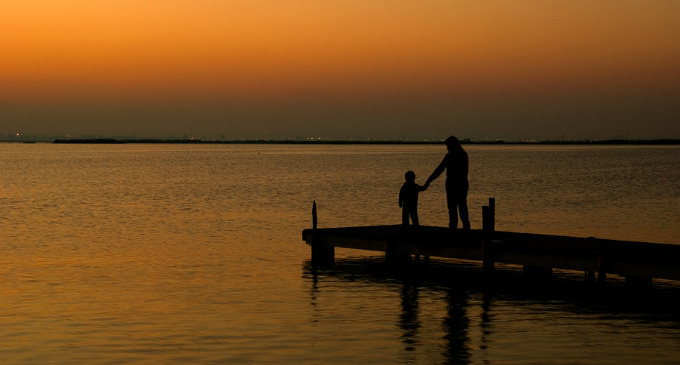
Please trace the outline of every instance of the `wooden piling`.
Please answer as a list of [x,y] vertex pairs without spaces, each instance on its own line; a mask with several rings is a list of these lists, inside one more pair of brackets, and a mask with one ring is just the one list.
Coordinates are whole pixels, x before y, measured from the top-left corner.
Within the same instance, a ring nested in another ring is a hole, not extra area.
[[312,216],[313,225],[313,229],[316,230],[317,228],[318,221],[317,218],[317,206],[315,201],[313,201]]
[[589,271],[585,271],[584,276],[584,281],[588,282],[589,283],[593,283],[595,280],[595,272],[593,271],[587,270]]
[[492,274],[495,269],[495,257],[493,243],[493,234],[494,230],[493,217],[494,213],[490,206],[482,206],[483,236],[482,251],[483,271],[487,274]]
[[387,263],[391,265],[402,265],[410,263],[411,255],[403,250],[397,242],[387,242],[385,250],[385,258]]
[[312,265],[318,265],[329,266],[334,264],[334,255],[335,247],[328,245],[323,245],[317,237],[315,237],[317,233],[317,226],[318,222],[317,217],[317,206],[315,201],[313,201],[312,214],[313,228],[312,232],[311,247]]
[[606,259],[602,256],[598,256],[597,259],[598,276],[598,280],[599,284],[603,285],[606,284],[606,278],[607,274],[606,269]]
[[495,233],[495,198],[489,198],[489,210],[491,215],[490,219],[488,223],[491,225],[490,230]]

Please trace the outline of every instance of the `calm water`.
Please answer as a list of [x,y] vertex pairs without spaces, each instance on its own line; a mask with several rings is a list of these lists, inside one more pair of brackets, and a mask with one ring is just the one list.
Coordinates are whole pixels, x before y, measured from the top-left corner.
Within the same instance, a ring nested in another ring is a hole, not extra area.
[[[379,257],[352,250],[338,250],[338,264],[332,269],[316,270],[309,265],[309,249],[301,240],[301,229],[311,226],[311,201],[317,200],[320,227],[400,223],[397,195],[405,171],[412,168],[421,184],[444,155],[444,146],[104,145],[0,144],[0,233],[0,291],[0,357],[3,363],[206,363],[344,364],[348,363],[457,364],[610,364],[631,363],[674,364],[680,360],[680,284],[660,281],[652,293],[632,298],[614,284],[605,294],[591,290],[580,281],[582,273],[559,273],[553,288],[527,289],[514,268],[501,268],[502,278],[494,287],[482,285],[477,264],[436,260],[429,270],[406,274],[387,271]],[[481,227],[481,208],[491,196],[497,199],[497,229],[680,244],[680,147],[534,146],[468,146],[471,168],[469,201],[473,228]],[[443,176],[420,196],[421,224],[446,226]]]

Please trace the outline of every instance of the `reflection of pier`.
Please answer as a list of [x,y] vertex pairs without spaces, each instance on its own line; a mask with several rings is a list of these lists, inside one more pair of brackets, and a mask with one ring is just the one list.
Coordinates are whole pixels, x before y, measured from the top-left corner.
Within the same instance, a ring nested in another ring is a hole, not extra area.
[[312,229],[305,229],[302,235],[307,244],[311,246],[313,263],[322,264],[333,263],[335,247],[385,252],[388,261],[399,262],[410,261],[412,257],[439,257],[482,261],[485,272],[493,272],[495,262],[523,266],[526,274],[549,275],[553,268],[586,272],[586,277],[594,280],[596,272],[600,282],[605,282],[607,273],[625,276],[627,284],[638,286],[650,286],[653,278],[680,280],[680,245],[676,245],[561,236],[494,231],[494,202],[491,198],[489,207],[484,207],[484,229],[474,230],[465,235],[449,235],[444,227],[421,226],[418,231],[404,230],[400,225]]
[[[302,264],[302,275],[310,288],[310,303],[313,309],[311,321],[325,330],[335,325],[337,317],[330,315],[340,308],[350,308],[347,315],[361,323],[376,313],[392,315],[395,330],[394,338],[399,338],[399,364],[426,363],[459,364],[493,363],[500,351],[509,349],[503,339],[519,330],[532,331],[532,325],[541,333],[560,333],[537,329],[567,321],[571,325],[584,325],[583,331],[599,328],[593,338],[598,338],[601,329],[628,332],[621,329],[634,322],[645,323],[661,333],[678,328],[680,317],[680,295],[676,282],[661,282],[657,289],[643,292],[625,290],[618,279],[604,290],[598,286],[572,280],[575,276],[559,272],[551,282],[527,280],[520,270],[508,265],[496,265],[497,276],[492,282],[487,280],[479,263],[432,259],[429,265],[389,265],[379,256],[339,257],[332,266],[316,265],[306,259]],[[589,353],[597,353],[598,344],[577,356]],[[540,320],[554,315],[556,322],[544,323]],[[372,296],[366,293],[375,293],[375,300],[364,301]],[[555,338],[560,343],[570,336]],[[602,329],[602,320],[607,322]],[[517,323],[526,322],[517,327]]]
[[[332,267],[320,267],[308,262],[303,265],[304,276],[311,283],[310,302],[316,312],[323,312],[327,310],[319,305],[318,298],[323,296],[324,290],[334,290],[332,286],[317,285],[332,277],[352,286],[356,283],[369,283],[372,289],[391,291],[400,295],[383,297],[377,300],[391,312],[397,315],[395,322],[401,344],[398,363],[405,364],[421,363],[426,358],[428,363],[470,364],[473,347],[478,342],[485,352],[486,332],[491,330],[489,315],[490,296],[485,293],[475,293],[475,298],[484,298],[481,305],[469,303],[469,292],[474,292],[475,281],[471,280],[454,286],[452,281],[447,281],[454,276],[470,278],[463,273],[454,274],[450,267],[433,265],[432,277],[417,269],[406,275],[404,271],[387,269],[383,263],[372,258],[338,260],[337,264]],[[373,312],[369,309],[360,314],[369,319]],[[469,312],[476,313],[480,311],[479,317],[469,319]],[[437,300],[432,299],[432,292],[444,292],[444,295],[436,295]],[[320,316],[313,321],[319,325],[325,320]],[[435,274],[443,271],[452,274],[439,277]],[[426,293],[425,299],[421,297],[421,290]],[[479,322],[481,327],[472,327]],[[428,314],[422,315],[424,309]]]

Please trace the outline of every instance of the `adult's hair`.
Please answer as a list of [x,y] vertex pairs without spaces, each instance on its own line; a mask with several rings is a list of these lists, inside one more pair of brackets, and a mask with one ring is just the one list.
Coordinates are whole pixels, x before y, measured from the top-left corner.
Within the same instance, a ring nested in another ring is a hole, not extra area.
[[449,147],[462,148],[462,147],[459,140],[454,136],[449,136],[444,142],[447,147]]

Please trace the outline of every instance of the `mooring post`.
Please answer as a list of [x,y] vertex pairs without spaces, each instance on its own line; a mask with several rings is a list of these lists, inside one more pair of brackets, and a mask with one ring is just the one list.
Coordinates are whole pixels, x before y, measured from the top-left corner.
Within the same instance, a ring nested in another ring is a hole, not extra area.
[[598,256],[597,259],[598,276],[598,280],[599,284],[603,285],[606,284],[606,261],[604,257],[602,256]]
[[312,214],[313,228],[311,248],[312,264],[315,265],[334,265],[334,247],[330,246],[322,245],[318,237],[317,226],[317,209],[316,202],[313,200]]
[[317,220],[317,208],[316,203],[317,202],[313,201],[312,215],[313,225],[313,230],[316,230],[318,221]]
[[493,218],[493,212],[490,206],[483,206],[482,208],[483,238],[482,249],[483,271],[487,274],[492,274],[495,269],[495,259],[493,243],[492,242],[494,229]]
[[398,242],[388,241],[385,245],[385,259],[388,264],[398,266],[404,265],[410,263],[411,255],[403,252],[402,245]]
[[489,199],[489,207],[491,218],[490,216],[490,221],[488,222],[491,226],[490,230],[495,233],[495,198],[491,197]]
[[593,283],[595,280],[595,273],[594,271],[586,270],[584,276],[584,280],[589,283]]

